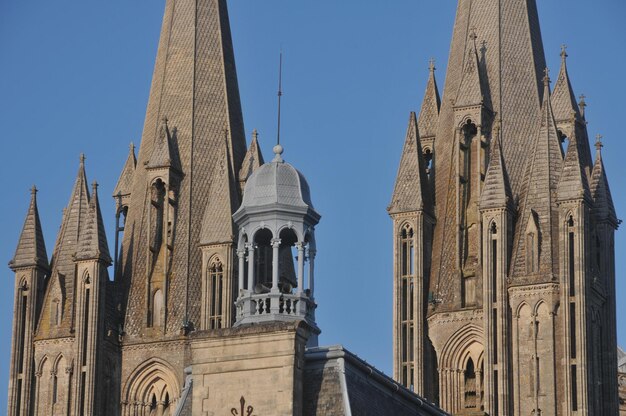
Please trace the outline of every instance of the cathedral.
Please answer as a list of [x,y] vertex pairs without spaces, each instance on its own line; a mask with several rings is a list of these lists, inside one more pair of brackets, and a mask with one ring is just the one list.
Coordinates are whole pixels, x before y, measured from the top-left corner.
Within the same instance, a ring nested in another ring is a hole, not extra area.
[[459,0],[442,99],[440,95],[432,63],[420,114],[411,113],[393,196],[388,211],[393,221],[394,253],[394,378],[453,414],[484,415],[615,415],[619,412],[616,337],[615,260],[614,236],[618,223],[603,162],[601,136],[595,140],[595,154],[590,150],[584,96],[578,103],[568,74],[566,49],[561,50],[561,68],[553,79],[546,64],[535,0]]
[[88,182],[83,155],[50,259],[47,252],[39,216],[35,186],[14,257],[9,264],[15,276],[13,329],[7,415],[171,416],[338,415],[614,415],[625,408],[626,360],[616,348],[614,233],[619,225],[605,172],[600,137],[590,151],[584,100],[577,102],[568,76],[566,49],[554,86],[546,67],[535,0],[459,0],[446,81],[441,100],[432,63],[421,113],[412,113],[389,212],[394,224],[393,280],[394,375],[393,380],[342,346],[318,346],[315,279],[316,240],[314,231],[321,219],[305,176],[286,160],[287,151],[278,143],[266,163],[256,133],[246,142],[226,0],[167,0],[139,151],[131,145],[113,194],[116,205],[114,235],[107,236],[100,207],[101,190]]

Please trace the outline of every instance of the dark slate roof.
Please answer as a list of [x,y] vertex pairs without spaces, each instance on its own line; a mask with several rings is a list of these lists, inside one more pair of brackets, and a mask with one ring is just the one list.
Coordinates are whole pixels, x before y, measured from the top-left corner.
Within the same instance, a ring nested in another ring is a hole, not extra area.
[[437,126],[441,102],[435,75],[435,68],[434,63],[431,62],[429,77],[421,108],[418,120],[418,127],[421,138],[430,137],[434,137],[437,132]]
[[447,415],[447,413],[408,390],[369,364],[340,346],[309,348],[305,353],[303,412],[303,416],[336,415],[365,415],[390,416]]
[[432,213],[432,201],[430,196],[428,179],[425,168],[419,135],[417,119],[415,113],[411,111],[404,147],[391,202],[388,208],[389,213],[393,214],[423,210]]
[[20,236],[14,257],[8,265],[13,269],[25,267],[33,267],[38,266],[48,270],[48,259],[40,219],[39,217],[36,196],[37,190],[33,185],[31,192],[31,199],[27,215]]

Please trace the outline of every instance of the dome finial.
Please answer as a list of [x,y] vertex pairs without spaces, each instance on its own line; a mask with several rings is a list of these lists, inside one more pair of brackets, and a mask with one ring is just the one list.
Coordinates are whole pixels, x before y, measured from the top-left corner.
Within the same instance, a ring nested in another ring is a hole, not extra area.
[[281,156],[284,151],[284,149],[281,144],[277,144],[277,145],[273,147],[273,151],[275,155],[273,162],[283,162],[282,156]]

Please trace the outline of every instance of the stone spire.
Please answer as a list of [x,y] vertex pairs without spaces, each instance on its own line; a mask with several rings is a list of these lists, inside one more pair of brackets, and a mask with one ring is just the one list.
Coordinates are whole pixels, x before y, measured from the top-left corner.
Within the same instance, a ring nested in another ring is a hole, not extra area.
[[38,211],[36,195],[37,190],[34,185],[31,190],[31,198],[29,208],[22,230],[14,257],[8,264],[13,269],[28,267],[40,267],[44,269],[48,269],[48,259],[41,225]]
[[181,172],[181,167],[177,152],[174,148],[172,141],[173,140],[168,126],[168,120],[164,116],[161,121],[161,124],[152,153],[148,161],[147,169],[171,168],[177,171]]
[[114,197],[122,197],[130,195],[132,190],[133,178],[136,166],[135,147],[132,142],[129,147],[129,153],[115,188],[113,194]]
[[436,66],[435,65],[434,60],[430,60],[429,76],[418,120],[418,127],[421,138],[432,137],[436,136],[437,125],[441,102],[435,75]]
[[485,96],[483,91],[481,78],[479,57],[478,57],[476,28],[472,28],[466,45],[467,54],[463,66],[462,80],[459,86],[455,101],[455,108],[479,105],[484,103]]
[[432,202],[430,196],[428,180],[425,168],[420,141],[417,118],[415,113],[411,112],[404,146],[391,203],[387,210],[391,214],[424,210],[430,213],[432,212]]
[[[528,150],[528,132],[535,131],[540,122],[542,95],[542,72],[546,65],[536,5],[536,0],[505,1],[499,0],[459,0],[457,10],[437,131],[437,142],[435,148],[435,185],[434,190],[437,222],[432,247],[431,291],[441,298],[440,310],[453,307],[461,292],[459,277],[460,271],[458,229],[458,218],[464,218],[464,213],[457,212],[460,206],[456,192],[459,178],[455,171],[457,144],[454,139],[459,120],[466,114],[457,107],[462,102],[460,87],[465,78],[466,62],[474,46],[468,40],[473,31],[476,35],[478,58],[482,68],[484,101],[501,121],[501,154],[507,169],[513,195],[517,198],[522,189]],[[491,133],[489,123],[483,123],[481,134],[488,137]]]
[[[228,160],[227,149],[225,146],[223,152],[223,161],[215,169],[212,176],[212,183],[210,189],[211,195],[220,195],[220,200],[210,200],[206,208],[203,219],[200,240],[200,245],[217,244],[223,244],[233,241],[235,233],[232,215],[239,207],[240,201],[230,164],[226,162]],[[219,209],[226,203],[230,208],[229,210]]]
[[[171,284],[167,290],[165,327],[163,334],[178,334],[181,325],[200,321],[201,255],[199,248],[205,213],[210,200],[216,217],[222,218],[233,213],[229,196],[232,191],[215,194],[220,187],[211,187],[214,182],[213,174],[229,163],[231,172],[239,173],[246,150],[246,145],[226,0],[167,0],[151,90],[128,210],[122,249],[121,279],[129,283],[128,303],[134,305],[146,305],[146,279],[134,277],[150,275],[152,266],[149,235],[151,229],[161,231],[168,227],[163,237],[170,239],[158,262],[166,265],[163,271]],[[152,184],[160,178],[166,185],[167,222],[162,225],[151,223],[156,217],[150,215]],[[127,308],[125,330],[129,337],[139,336],[145,326],[146,309],[142,307]],[[152,167],[167,159],[159,149],[170,150],[170,158],[181,166],[171,166],[179,172],[165,179]],[[237,188],[237,178],[225,186]],[[163,146],[167,138],[171,147]],[[164,117],[168,118],[167,125],[161,121]]]
[[551,98],[555,118],[557,122],[568,121],[572,118],[573,112],[579,119],[581,115],[572,87],[569,77],[567,67],[567,59],[568,55],[566,51],[566,46],[564,45],[561,52],[561,65],[560,70]]
[[539,128],[533,144],[527,168],[524,189],[524,197],[521,207],[514,246],[514,277],[527,275],[525,251],[526,240],[525,235],[528,224],[532,216],[536,219],[541,237],[541,245],[538,271],[543,279],[551,279],[558,269],[558,212],[553,194],[557,189],[560,175],[563,170],[563,155],[551,105],[550,92],[550,79],[546,68],[544,80],[544,98],[541,113],[541,119]]
[[557,190],[557,200],[560,201],[584,199],[591,202],[591,196],[584,165],[579,154],[579,145],[576,136],[570,139],[561,174]]
[[590,190],[594,203],[592,212],[599,221],[607,221],[615,225],[619,224],[617,218],[608,182],[602,156],[602,150],[603,144],[601,140],[602,136],[598,134],[596,144],[596,155],[590,182]]
[[258,132],[255,128],[252,134],[252,140],[244,158],[242,164],[241,169],[238,175],[242,192],[245,185],[245,182],[254,171],[265,163],[262,155],[258,141]]
[[97,182],[93,182],[88,218],[86,222],[86,228],[80,233],[76,258],[78,260],[90,260],[94,259],[103,261],[107,265],[111,265],[111,258],[109,252],[106,234],[100,208],[97,190],[98,186]]
[[481,196],[480,205],[480,209],[504,208],[512,206],[513,200],[508,177],[502,156],[499,131],[495,132],[495,138],[492,144],[492,149],[489,166],[486,174],[484,187]]

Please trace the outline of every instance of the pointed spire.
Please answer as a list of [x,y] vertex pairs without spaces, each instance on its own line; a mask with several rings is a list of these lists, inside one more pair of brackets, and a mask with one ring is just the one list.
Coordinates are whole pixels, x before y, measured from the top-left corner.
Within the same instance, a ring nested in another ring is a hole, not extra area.
[[563,166],[563,170],[560,176],[559,184],[557,190],[557,201],[584,199],[591,202],[591,196],[587,179],[582,161],[580,157],[578,147],[578,141],[575,135],[570,140]]
[[492,148],[489,165],[485,179],[484,187],[481,195],[480,206],[481,209],[504,208],[512,206],[512,194],[508,177],[504,163],[500,141],[500,129],[498,125],[494,129],[494,134],[495,138],[492,144]]
[[133,182],[133,178],[136,166],[135,147],[131,141],[129,148],[129,153],[113,193],[114,197],[126,196],[131,194]]
[[546,67],[544,74],[544,96],[541,111],[541,122],[532,147],[526,170],[523,193],[523,200],[516,232],[514,272],[515,276],[523,276],[527,274],[525,253],[526,238],[523,237],[528,225],[529,220],[533,215],[538,222],[539,230],[542,236],[541,245],[540,270],[545,278],[551,278],[551,273],[555,273],[558,268],[558,259],[556,255],[558,251],[558,241],[553,236],[553,226],[558,220],[558,210],[556,202],[552,196],[558,185],[560,175],[563,169],[563,156],[552,108],[550,96],[550,80],[549,71]]
[[435,75],[435,61],[431,58],[429,66],[429,77],[421,108],[418,121],[418,127],[421,138],[432,137],[436,136],[437,127],[441,102]]
[[469,36],[467,48],[467,54],[464,63],[462,78],[455,102],[455,107],[459,108],[463,107],[483,104],[484,100],[484,94],[481,81],[480,67],[476,39],[477,40],[476,28],[472,28]]
[[567,68],[567,59],[568,55],[566,51],[567,47],[563,44],[561,52],[561,65],[559,74],[551,98],[555,119],[558,121],[570,121],[573,112],[578,119],[581,115],[572,87]]
[[406,138],[396,182],[391,204],[388,208],[388,213],[393,214],[423,210],[430,213],[432,212],[432,203],[429,190],[428,178],[426,173],[420,140],[416,114],[411,112]]
[[615,210],[602,157],[602,150],[603,144],[601,135],[597,135],[596,140],[596,157],[590,181],[590,190],[594,203],[592,211],[598,221],[608,221],[616,226],[618,225],[618,221]]
[[[239,196],[236,190],[234,176],[229,163],[227,163],[228,149],[224,145],[222,162],[216,166],[212,176],[212,181],[209,190],[209,201],[206,207],[204,214],[200,236],[200,245],[221,244],[233,242],[235,231],[234,224],[232,216],[239,207],[240,203]],[[226,205],[227,210],[223,209]]]
[[244,158],[238,177],[240,182],[242,186],[252,173],[259,167],[264,164],[264,160],[261,151],[258,141],[258,131],[254,128],[252,135],[252,140]]
[[13,270],[25,267],[40,267],[48,270],[48,260],[43,233],[38,212],[37,201],[36,196],[37,190],[34,184],[31,190],[31,199],[27,215],[22,230],[14,257],[8,264]]
[[171,136],[167,118],[163,116],[156,141],[148,165],[148,169],[167,168],[172,168],[180,171],[180,165],[175,151],[173,151],[172,138]]
[[76,256],[76,260],[102,260],[106,265],[111,265],[111,258],[109,252],[107,240],[99,203],[97,190],[98,184],[94,181],[92,185],[92,193],[89,207],[89,211],[84,230],[80,233]]

